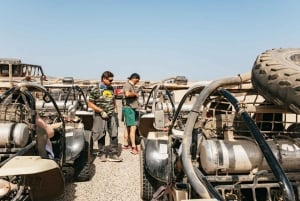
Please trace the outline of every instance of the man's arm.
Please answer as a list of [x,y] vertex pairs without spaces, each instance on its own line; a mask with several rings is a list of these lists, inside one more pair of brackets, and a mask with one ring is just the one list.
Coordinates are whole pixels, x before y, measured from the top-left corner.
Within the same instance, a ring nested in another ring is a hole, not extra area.
[[36,125],[41,128],[45,130],[48,136],[48,138],[52,138],[54,135],[54,129],[41,118],[38,116],[36,118]]
[[114,101],[114,112],[117,113],[118,113],[118,108],[117,103],[115,98]]
[[91,101],[88,102],[88,107],[93,109],[95,112],[100,113],[104,110],[103,109],[97,106]]
[[125,91],[125,97],[138,97],[138,93],[136,93],[132,91]]

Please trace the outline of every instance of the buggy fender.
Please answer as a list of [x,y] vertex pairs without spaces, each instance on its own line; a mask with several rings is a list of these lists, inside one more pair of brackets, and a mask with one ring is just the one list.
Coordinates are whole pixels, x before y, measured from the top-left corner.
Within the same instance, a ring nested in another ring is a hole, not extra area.
[[19,175],[24,177],[25,185],[30,187],[30,197],[32,201],[47,200],[52,200],[63,193],[65,188],[64,176],[59,166],[55,161],[48,159],[43,159],[39,156],[16,156],[3,165],[0,169],[0,177]]
[[45,172],[52,169],[59,168],[58,164],[55,161],[47,159],[43,159],[39,156],[16,156],[3,165],[0,169],[0,177],[5,176],[21,175],[36,174],[40,173]]
[[84,149],[85,141],[85,131],[82,124],[82,126],[77,126],[70,129],[67,129],[66,136],[66,160],[69,161],[75,160],[78,156],[79,158],[80,152]]
[[169,161],[168,154],[168,136],[166,132],[149,132],[147,140],[145,140],[145,142],[144,153],[143,151],[145,161],[144,168],[145,166],[147,172],[154,178],[158,180],[163,182],[167,182],[168,170],[167,166],[168,166]]

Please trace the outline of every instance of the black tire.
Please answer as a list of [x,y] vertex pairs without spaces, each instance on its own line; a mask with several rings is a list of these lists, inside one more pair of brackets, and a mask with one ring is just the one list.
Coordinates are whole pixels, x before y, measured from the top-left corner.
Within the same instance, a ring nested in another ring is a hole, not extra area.
[[76,159],[74,163],[75,175],[75,181],[80,181],[78,182],[86,181],[90,180],[91,176],[91,166],[90,168],[91,162],[90,164],[91,159],[91,155],[90,142],[89,144],[86,140],[84,148],[80,154],[80,156]]
[[257,57],[252,69],[252,81],[253,85],[264,98],[269,101],[275,104],[289,108],[296,113],[300,113],[300,58],[300,48],[290,48],[288,49],[275,49],[266,51]]
[[144,164],[144,160],[143,151],[141,150],[139,154],[140,156],[140,195],[142,200],[146,201],[150,201],[152,199],[154,192],[155,194],[155,189],[152,184],[156,182],[147,172],[145,169]]

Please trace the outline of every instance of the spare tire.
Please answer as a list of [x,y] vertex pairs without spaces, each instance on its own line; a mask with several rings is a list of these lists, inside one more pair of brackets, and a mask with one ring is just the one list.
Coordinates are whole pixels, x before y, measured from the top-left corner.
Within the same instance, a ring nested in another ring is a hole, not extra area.
[[300,113],[300,52],[300,48],[290,48],[286,49],[279,49],[267,50],[257,57],[252,69],[252,81],[253,85],[263,97],[269,101],[273,102],[275,104],[289,108],[296,113]]

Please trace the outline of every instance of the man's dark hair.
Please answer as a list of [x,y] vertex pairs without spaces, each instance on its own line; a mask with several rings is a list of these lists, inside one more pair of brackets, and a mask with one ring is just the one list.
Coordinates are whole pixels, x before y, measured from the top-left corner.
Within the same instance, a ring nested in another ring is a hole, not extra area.
[[127,78],[130,80],[136,78],[136,79],[140,79],[140,75],[137,73],[133,73],[130,75],[131,76]]
[[105,71],[105,73],[104,71],[101,77],[101,81],[102,80],[105,78],[106,79],[110,77],[114,77],[113,73],[109,71]]

